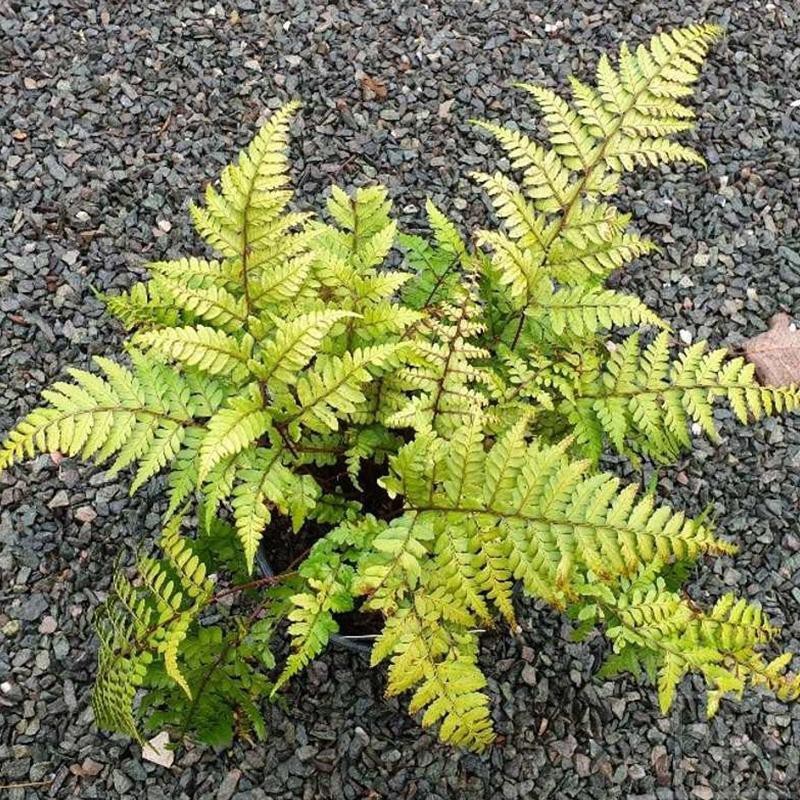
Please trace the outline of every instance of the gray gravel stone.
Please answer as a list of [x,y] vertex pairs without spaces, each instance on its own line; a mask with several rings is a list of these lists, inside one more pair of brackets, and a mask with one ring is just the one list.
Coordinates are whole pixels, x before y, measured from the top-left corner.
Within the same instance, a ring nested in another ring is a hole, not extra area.
[[242,772],[235,768],[226,774],[216,793],[216,800],[228,800],[232,797],[241,778]]
[[28,622],[37,621],[49,606],[48,598],[44,595],[39,593],[35,593],[23,600],[22,604],[15,614],[16,618]]

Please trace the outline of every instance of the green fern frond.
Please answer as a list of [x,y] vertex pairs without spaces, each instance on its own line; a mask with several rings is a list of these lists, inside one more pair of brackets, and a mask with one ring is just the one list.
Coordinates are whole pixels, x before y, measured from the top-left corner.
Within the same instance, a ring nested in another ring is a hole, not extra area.
[[784,699],[796,699],[800,694],[800,678],[784,673],[792,657],[785,653],[767,664],[759,650],[774,639],[777,631],[769,622],[761,608],[731,594],[724,595],[709,611],[698,608],[688,599],[668,590],[662,577],[653,581],[652,570],[631,581],[623,581],[619,592],[593,597],[614,646],[615,654],[604,673],[609,675],[621,669],[636,672],[642,663],[647,663],[657,675],[659,702],[663,714],[672,706],[678,684],[688,672],[701,673],[708,686],[708,715],[712,716],[717,711],[720,699],[730,693],[740,696],[747,684],[754,686],[767,686]]
[[[716,26],[698,25],[652,37],[649,49],[641,45],[634,54],[623,44],[617,73],[606,57],[601,58],[597,73],[597,90],[572,78],[575,108],[548,88],[520,83],[541,107],[550,133],[548,150],[516,131],[490,123],[478,124],[498,139],[511,157],[512,169],[522,171],[524,192],[508,175],[475,173],[474,177],[488,193],[513,245],[494,234],[481,233],[481,243],[490,244],[495,252],[493,264],[501,274],[500,288],[508,287],[513,317],[519,317],[527,306],[522,295],[533,274],[542,272],[568,285],[588,287],[600,282],[591,280],[591,274],[601,278],[652,247],[626,230],[629,219],[609,205],[597,202],[597,197],[615,193],[618,181],[616,173],[641,165],[646,166],[681,161],[703,164],[703,159],[689,148],[666,137],[690,129],[691,112],[674,99],[690,92],[689,86],[698,78],[699,65],[720,31]],[[522,328],[518,326],[512,342],[516,346]],[[578,316],[579,331],[585,329]]]
[[319,654],[339,627],[333,615],[353,610],[354,596],[352,592],[353,566],[347,561],[383,527],[373,519],[367,518],[360,523],[354,525],[345,523],[332,531],[315,545],[299,570],[303,583],[303,590],[290,598],[292,607],[288,614],[290,622],[289,631],[293,641],[293,651],[288,657],[284,668],[276,682],[273,694],[286,682]]
[[329,578],[325,581],[309,581],[313,594],[299,594],[292,597],[294,608],[288,615],[290,621],[289,632],[295,641],[295,651],[288,657],[287,662],[273,689],[273,694],[322,651],[332,635],[338,631],[338,625],[333,618],[332,611],[347,611],[351,606],[349,594],[342,590],[341,584]]
[[334,614],[352,610],[354,598],[350,588],[354,572],[353,566],[361,551],[386,527],[384,523],[368,515],[356,522],[345,522],[332,530],[315,544],[299,569],[300,589],[288,597],[287,617],[290,621],[289,632],[293,641],[293,650],[272,690],[272,696],[292,677],[322,651],[332,634],[339,630]]
[[170,298],[162,296],[151,283],[136,283],[129,291],[116,295],[99,295],[108,312],[121,321],[126,328],[130,329],[136,327],[152,325],[156,326],[167,325],[171,326],[179,323],[180,317],[179,310],[174,307]]
[[374,379],[375,375],[387,369],[399,367],[403,361],[402,355],[405,348],[402,344],[386,344],[357,350],[342,357],[334,356],[319,356],[313,369],[304,374],[297,383],[297,395],[300,408],[292,422],[294,427],[299,423],[315,431],[322,432],[339,429],[339,419],[355,414],[368,399],[361,387]]
[[231,399],[228,405],[217,411],[207,422],[207,431],[200,446],[197,483],[202,484],[215,466],[224,460],[235,455],[256,442],[271,428],[271,415],[264,407],[264,401],[257,386],[251,385],[250,395],[241,396]]
[[494,614],[484,593],[488,590],[486,575],[481,575],[481,566],[485,568],[484,559],[474,557],[475,537],[479,529],[470,519],[464,524],[454,525],[442,518],[435,527],[435,540],[431,550],[436,567],[428,579],[427,588],[433,599],[442,600],[442,615],[447,621],[466,626],[474,625],[477,618],[482,624],[492,625]]
[[[732,546],[714,537],[706,525],[664,508],[655,508],[649,495],[636,502],[633,486],[619,491],[619,480],[607,474],[591,474],[589,461],[570,461],[564,453],[570,442],[540,449],[535,442],[526,446],[522,457],[524,427],[519,423],[487,456],[489,466],[484,471],[483,436],[479,422],[456,431],[453,442],[461,442],[431,476],[427,495],[406,498],[407,520],[404,531],[420,526],[456,525],[462,531],[474,521],[481,529],[500,528],[504,534],[501,545],[515,578],[522,580],[528,591],[560,606],[583,569],[609,580],[635,571],[654,559],[693,558],[703,552],[720,553],[731,552]],[[396,489],[418,479],[426,450],[412,448],[408,457],[391,460],[392,472],[402,471],[389,486]],[[394,585],[393,601],[414,587],[403,584]],[[497,557],[497,551],[482,557],[482,561]],[[462,495],[460,487],[468,484],[470,492]],[[489,487],[482,493],[478,487],[486,481]]]
[[568,285],[590,285],[596,281],[599,284],[613,272],[639,257],[657,249],[653,243],[633,233],[614,233],[609,238],[576,246],[565,239],[559,239],[553,244],[548,261],[548,268],[551,276],[561,283]]
[[618,136],[607,147],[605,153],[606,164],[615,171],[630,170],[634,169],[636,165],[643,166],[656,166],[661,163],[683,162],[695,163],[705,167],[705,160],[689,147],[661,138],[640,138]]
[[299,103],[291,102],[272,115],[247,148],[240,153],[237,163],[226,168],[221,177],[221,193],[211,186],[206,190],[206,207],[192,206],[191,211],[197,230],[211,247],[221,252],[224,256],[245,258],[251,242],[256,241],[266,225],[274,221],[283,211],[292,193],[286,190],[288,165],[286,151],[290,121],[299,107]]
[[478,751],[485,749],[494,739],[486,694],[481,691],[486,685],[486,679],[477,665],[477,643],[474,635],[466,631],[441,624],[436,600],[422,594],[387,621],[386,629],[373,650],[373,665],[391,655],[387,694],[394,695],[413,689],[409,708],[412,713],[424,710],[422,721],[424,728],[439,723],[439,736],[442,741]]
[[516,309],[524,308],[532,296],[540,291],[542,286],[546,286],[546,274],[542,268],[542,259],[538,258],[535,250],[519,246],[514,240],[498,232],[486,230],[479,230],[476,235],[477,245],[492,247],[492,265],[497,275],[496,283],[500,287],[507,287],[512,306]]
[[168,675],[190,699],[192,693],[179,664],[179,650],[190,628],[210,600],[214,587],[213,581],[206,576],[206,566],[193,551],[191,543],[180,534],[181,518],[176,516],[165,528],[159,543],[164,558],[142,558],[137,566],[142,585],[134,585],[119,573],[116,577],[113,594],[98,614],[95,624],[100,642],[100,650],[97,676],[92,695],[92,703],[98,724],[141,740],[133,712],[136,695],[145,682],[148,670],[155,659],[161,660]]
[[543,212],[553,212],[565,208],[572,198],[574,188],[571,182],[570,172],[562,162],[555,151],[545,149],[520,132],[515,130],[475,119],[474,123],[494,136],[508,154],[513,169],[520,170],[524,176],[522,185],[526,195],[533,202],[536,209]]
[[769,414],[800,409],[800,391],[793,387],[764,387],[756,381],[754,367],[739,357],[731,359],[725,349],[709,351],[703,341],[683,351],[678,360],[670,361],[668,333],[664,332],[645,348],[640,349],[639,334],[634,334],[617,347],[604,367],[584,371],[582,387],[561,406],[574,422],[579,422],[598,434],[590,446],[591,453],[599,453],[605,434],[619,453],[634,449],[660,461],[669,461],[691,444],[690,432],[694,424],[713,441],[719,440],[712,409],[718,400],[725,399],[741,423],[747,423]]
[[353,334],[359,344],[363,343],[368,344],[383,341],[395,335],[401,336],[406,333],[408,329],[423,318],[421,313],[413,309],[390,302],[381,302],[363,310],[353,329]]
[[141,332],[134,335],[133,344],[165,358],[196,368],[212,376],[220,375],[228,377],[237,382],[241,382],[249,376],[251,371],[250,361],[254,344],[253,337],[246,333],[239,338],[207,326],[198,325]]
[[428,222],[433,233],[436,244],[439,248],[452,254],[462,260],[468,258],[468,253],[465,241],[455,225],[436,205],[429,197],[425,206]]
[[373,268],[382,263],[393,246],[396,236],[396,223],[388,217],[391,206],[386,188],[379,186],[359,188],[352,198],[338,186],[333,186],[327,206],[330,213],[342,230],[329,226],[318,226],[315,246],[320,253],[328,252],[348,260],[360,271]]
[[577,338],[613,328],[635,325],[650,325],[662,328],[668,327],[666,323],[635,296],[627,295],[610,290],[600,290],[592,288],[573,287],[540,294],[526,310],[526,315],[540,329],[550,329],[557,337],[568,331],[571,337]]
[[210,488],[206,488],[205,519],[211,519],[222,502],[229,499],[234,517],[236,532],[242,548],[248,573],[252,570],[253,562],[257,548],[274,511],[288,518],[294,531],[298,531],[304,523],[315,511],[321,495],[320,487],[311,475],[300,474],[292,469],[291,452],[274,443],[272,448],[249,446],[234,458],[226,457],[209,474]]
[[192,497],[196,490],[198,482],[199,455],[200,447],[204,437],[204,431],[199,427],[186,428],[180,448],[177,452],[168,477],[169,487],[169,502],[163,521],[168,522],[183,505]]
[[248,312],[244,299],[235,296],[223,287],[212,284],[206,286],[207,280],[190,280],[182,278],[157,278],[156,283],[160,292],[171,299],[174,306],[185,311],[215,327],[231,332],[239,330],[246,320]]
[[265,382],[274,381],[282,384],[291,385],[297,382],[300,372],[314,356],[323,340],[337,322],[345,318],[353,316],[350,312],[337,310],[308,312],[288,321],[278,321],[275,333],[268,342],[262,345],[257,370],[258,377]]
[[487,373],[476,363],[488,357],[487,351],[473,343],[483,330],[483,323],[478,321],[479,307],[470,287],[462,291],[460,306],[442,304],[436,317],[431,317],[418,327],[413,356],[408,366],[387,375],[382,382],[380,399],[388,410],[378,409],[378,418],[390,427],[413,427],[420,434],[434,429],[441,433],[454,430],[462,422],[472,417],[474,410],[489,403],[481,387],[488,381]]
[[249,298],[251,307],[257,310],[271,310],[287,303],[295,302],[304,295],[309,286],[315,254],[311,251],[302,251],[287,258],[282,257],[275,259],[276,263],[268,264],[251,274],[249,285]]
[[420,237],[400,234],[399,243],[406,251],[408,260],[416,272],[415,277],[403,288],[402,299],[404,303],[414,309],[422,309],[436,304],[442,300],[451,298],[459,281],[462,268],[468,268],[473,261],[465,242],[455,225],[431,200],[426,199],[426,212],[429,226],[434,236],[434,245],[430,244]]
[[521,83],[516,86],[531,94],[544,112],[544,119],[550,131],[550,139],[554,153],[559,156],[564,166],[570,170],[589,170],[596,159],[597,141],[588,128],[583,125],[575,111],[557,94],[542,86]]
[[268,450],[260,448],[249,452],[236,465],[235,471],[231,478],[228,494],[232,492],[231,503],[237,536],[241,545],[248,574],[252,571],[255,555],[266,527],[272,517],[270,508],[279,507],[284,513],[289,510],[286,494],[286,470],[280,463],[281,450]]
[[496,213],[503,223],[509,237],[517,241],[521,247],[531,250],[534,254],[546,252],[549,240],[554,234],[557,228],[548,222],[546,216],[536,211],[526,198],[521,189],[513,180],[499,172],[492,175],[476,172],[471,176],[484,188],[491,199]]
[[181,279],[188,281],[206,282],[219,280],[228,281],[234,281],[239,272],[238,259],[232,259],[228,261],[209,260],[190,256],[168,261],[149,262],[147,266],[152,275],[174,281]]
[[153,659],[152,653],[146,650],[121,659],[116,652],[132,640],[136,632],[131,622],[117,611],[109,609],[98,613],[95,623],[99,641],[97,669],[92,694],[92,706],[97,724],[106,730],[121,733],[139,742],[143,741],[134,714],[135,700],[138,692],[144,684],[148,669]]
[[373,186],[360,188],[352,199],[339,187],[334,184],[331,188],[331,195],[327,203],[327,208],[330,214],[339,224],[342,228],[357,236],[369,237],[383,230],[389,222],[388,214],[391,207],[387,190],[381,186]]
[[[140,485],[172,459],[180,446],[186,427],[193,424],[191,399],[180,376],[165,368],[140,359],[132,371],[106,359],[96,358],[105,378],[76,368],[68,371],[75,383],[58,382],[42,394],[49,405],[33,411],[9,433],[0,450],[0,471],[24,457],[30,457],[40,452],[57,452],[102,462],[116,455],[111,471],[115,472],[135,461],[141,464],[133,487]],[[158,371],[158,385],[150,382],[153,369]]]
[[373,540],[371,549],[360,559],[353,592],[362,595],[370,595],[364,607],[387,612],[396,609],[400,601],[414,591],[422,575],[420,560],[428,553],[425,543],[435,538],[431,526],[413,514],[395,520]]

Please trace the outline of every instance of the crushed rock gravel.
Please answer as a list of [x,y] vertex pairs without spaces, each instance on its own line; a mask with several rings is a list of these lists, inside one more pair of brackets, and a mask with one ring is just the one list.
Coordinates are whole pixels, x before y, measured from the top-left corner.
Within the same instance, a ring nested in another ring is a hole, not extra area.
[[[466,225],[487,220],[486,204],[466,175],[497,162],[486,140],[467,123],[471,116],[531,121],[530,106],[509,84],[522,79],[562,87],[569,72],[588,78],[600,53],[690,20],[709,19],[727,26],[728,36],[713,52],[695,97],[699,125],[693,138],[709,167],[642,172],[628,182],[622,201],[664,249],[620,278],[672,321],[683,342],[703,337],[734,346],[762,330],[775,311],[800,312],[800,6],[792,0],[660,3],[617,0],[421,0],[319,3],[312,0],[206,1],[0,0],[0,164],[0,430],[7,430],[66,365],[86,366],[93,354],[117,352],[121,335],[92,292],[121,290],[143,274],[143,261],[177,255],[197,246],[187,222],[186,205],[252,135],[260,119],[289,96],[305,101],[292,144],[301,202],[320,209],[325,186],[382,180],[389,186],[402,222],[419,227],[426,193]],[[522,609],[520,636],[488,634],[482,647],[501,742],[480,758],[440,747],[381,692],[382,680],[358,655],[331,651],[293,684],[284,706],[268,710],[269,741],[224,752],[189,748],[169,770],[142,760],[138,745],[96,732],[87,700],[95,662],[90,617],[109,589],[109,567],[121,543],[152,534],[158,524],[157,485],[130,499],[124,482],[67,459],[56,464],[46,456],[0,477],[0,792],[10,800],[56,797],[219,800],[523,798],[661,800],[787,800],[800,796],[800,705],[788,706],[756,691],[706,721],[698,684],[687,679],[670,716],[660,717],[651,688],[626,679],[607,683],[592,676],[604,648],[600,638],[572,645],[563,621],[533,606]],[[758,600],[783,624],[782,642],[800,651],[800,421],[777,419],[740,431],[721,413],[725,436],[719,449],[701,442],[693,455],[659,474],[659,492],[692,512],[711,507],[721,530],[742,545],[739,556],[713,561],[693,582],[692,594],[708,600],[729,589]]]

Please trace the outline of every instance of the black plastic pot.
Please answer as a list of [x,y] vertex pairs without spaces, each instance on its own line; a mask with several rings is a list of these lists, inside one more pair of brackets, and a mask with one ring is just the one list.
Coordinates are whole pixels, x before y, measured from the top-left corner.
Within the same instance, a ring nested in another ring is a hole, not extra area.
[[[332,634],[331,641],[333,645],[356,653],[369,654],[372,648],[372,641],[377,637],[372,635],[365,635],[351,636],[339,634]],[[259,570],[264,577],[271,577],[275,575],[274,571],[271,567],[262,548],[257,549],[255,561]]]

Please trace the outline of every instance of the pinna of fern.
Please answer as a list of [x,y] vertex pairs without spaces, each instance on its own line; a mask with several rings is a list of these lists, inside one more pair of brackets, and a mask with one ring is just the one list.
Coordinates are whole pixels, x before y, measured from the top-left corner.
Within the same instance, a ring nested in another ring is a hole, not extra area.
[[[410,708],[445,741],[480,751],[494,740],[487,683],[478,663],[478,630],[499,624],[516,627],[515,588],[577,619],[580,631],[602,626],[614,649],[604,670],[646,672],[657,683],[660,706],[667,712],[683,675],[697,671],[709,686],[709,713],[716,712],[721,696],[764,685],[787,701],[800,695],[800,679],[787,672],[791,656],[763,657],[776,632],[759,607],[727,595],[708,610],[695,606],[673,584],[674,564],[736,551],[706,523],[660,505],[596,466],[609,446],[633,459],[673,460],[697,429],[716,439],[713,402],[724,399],[742,422],[800,406],[798,389],[759,386],[749,365],[701,342],[673,355],[669,326],[641,301],[605,285],[611,272],[656,249],[611,202],[623,175],[635,167],[674,163],[702,164],[702,157],[671,137],[691,127],[693,113],[684,103],[718,28],[696,25],[655,36],[634,51],[623,45],[617,67],[601,57],[594,87],[572,78],[572,102],[543,87],[522,85],[541,110],[549,135],[545,144],[495,122],[478,122],[508,154],[512,173],[475,174],[500,223],[467,240],[432,200],[426,207],[431,239],[398,231],[385,188],[331,189],[326,222],[293,209],[286,149],[294,102],[278,110],[191,212],[196,229],[214,255],[151,263],[149,280],[106,302],[130,331],[125,363],[98,357],[98,372],[72,370],[8,436],[0,451],[0,470],[39,451],[58,451],[133,472],[131,492],[164,470],[169,494],[157,554],[140,557],[134,580],[121,570],[97,625],[101,651],[93,700],[99,725],[131,735],[166,725],[218,745],[238,734],[264,736],[259,701],[276,693],[326,647],[346,611],[371,612],[383,619],[371,663],[388,662],[388,694],[411,693]],[[253,576],[256,553],[294,531],[314,541],[276,576]],[[279,668],[271,651],[278,631],[287,629],[293,651]]]

